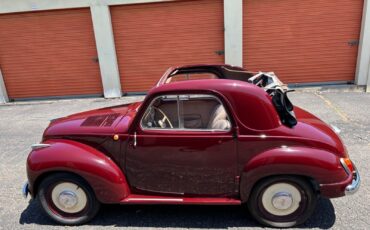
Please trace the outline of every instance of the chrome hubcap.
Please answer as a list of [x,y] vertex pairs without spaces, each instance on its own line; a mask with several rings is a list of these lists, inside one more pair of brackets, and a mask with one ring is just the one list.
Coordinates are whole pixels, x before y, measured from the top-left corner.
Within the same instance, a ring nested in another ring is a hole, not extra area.
[[293,199],[291,194],[287,192],[279,192],[275,194],[274,195],[272,198],[272,204],[276,209],[285,210],[291,207],[293,203]]
[[67,190],[68,191],[63,191],[59,194],[58,201],[60,205],[66,209],[70,209],[76,205],[78,201],[78,199],[75,193]]
[[84,190],[81,188],[76,184],[68,182],[64,182],[55,186],[52,191],[51,196],[53,204],[59,209],[64,212],[72,214],[77,213],[81,211],[86,207],[87,203],[87,196]]
[[264,209],[269,213],[273,215],[280,216],[284,216],[289,215],[295,212],[299,208],[301,200],[302,199],[301,194],[297,188],[291,184],[285,183],[278,183],[270,185],[263,193],[262,196],[262,204]]

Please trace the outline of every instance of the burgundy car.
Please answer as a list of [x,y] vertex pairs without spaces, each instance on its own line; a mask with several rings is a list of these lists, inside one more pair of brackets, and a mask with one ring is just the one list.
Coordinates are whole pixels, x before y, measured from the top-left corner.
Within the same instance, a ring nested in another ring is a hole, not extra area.
[[352,194],[359,189],[360,177],[355,166],[351,161],[344,145],[337,133],[337,129],[328,125],[310,113],[292,104],[287,97],[288,91],[273,73],[251,73],[240,68],[224,65],[197,65],[169,69],[141,102],[99,109],[52,120],[43,135],[41,143],[33,145],[27,161],[28,180],[23,189],[25,197],[29,192],[33,198],[37,197],[47,215],[59,223],[72,225],[86,223],[96,215],[101,203],[138,204],[164,204],[247,205],[252,216],[264,225],[279,227],[289,227],[305,222],[313,212],[319,196],[331,198]]

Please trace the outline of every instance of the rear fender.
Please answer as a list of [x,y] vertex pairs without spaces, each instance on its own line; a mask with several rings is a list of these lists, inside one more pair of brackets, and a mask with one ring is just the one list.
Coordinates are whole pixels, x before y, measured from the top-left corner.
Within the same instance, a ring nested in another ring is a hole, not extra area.
[[119,167],[108,157],[94,148],[75,141],[59,139],[61,140],[49,140],[44,142],[44,144],[49,144],[49,147],[33,150],[29,155],[27,161],[27,171],[29,183],[29,188],[32,195],[35,196],[37,191],[36,187],[40,180],[45,175],[55,172],[68,172],[76,174],[80,176],[88,182],[94,191],[98,200],[103,203],[117,203],[129,195],[130,191],[125,176]]
[[329,184],[344,180],[347,176],[340,163],[339,157],[334,154],[324,150],[304,147],[285,147],[272,149],[257,155],[247,162],[243,169],[240,188],[242,201],[247,201],[250,193],[254,185],[263,178],[279,175],[293,175],[308,178],[313,180],[317,187],[321,184]]

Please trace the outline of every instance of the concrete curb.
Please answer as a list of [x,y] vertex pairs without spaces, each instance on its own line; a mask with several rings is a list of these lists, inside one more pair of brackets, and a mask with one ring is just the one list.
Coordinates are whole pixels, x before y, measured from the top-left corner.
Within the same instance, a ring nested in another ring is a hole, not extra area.
[[300,86],[294,87],[289,87],[289,89],[292,89],[296,91],[297,92],[308,92],[312,93],[317,92],[330,92],[334,93],[349,92],[354,92],[361,93],[365,92],[365,86],[351,85],[327,85],[325,86],[314,86],[310,87],[306,86],[298,87]]
[[137,98],[142,97],[140,96],[124,96],[126,97],[114,98],[109,98],[109,99],[101,97],[102,98],[78,98],[72,99],[74,98],[63,99],[59,99],[39,100],[19,101],[13,102],[9,102],[4,104],[0,104],[0,108],[2,106],[10,106],[29,105],[33,105],[52,104],[57,103],[61,101],[66,102],[75,102],[84,101],[87,103],[96,103],[96,102],[100,103],[110,101],[121,101],[124,103],[127,101],[131,101],[136,99]]

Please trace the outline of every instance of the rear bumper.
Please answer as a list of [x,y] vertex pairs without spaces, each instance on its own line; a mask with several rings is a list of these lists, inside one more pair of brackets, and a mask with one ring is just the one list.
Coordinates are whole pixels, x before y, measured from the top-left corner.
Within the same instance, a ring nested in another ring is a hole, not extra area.
[[355,167],[355,171],[352,174],[352,183],[346,186],[345,191],[345,195],[351,195],[357,192],[360,186],[361,182],[360,175],[357,169]]
[[343,196],[347,195],[351,195],[357,192],[360,186],[361,181],[359,172],[358,172],[357,168],[353,168],[356,169],[343,181],[337,183],[327,184],[320,184],[320,192],[321,196],[328,198],[334,198]]

